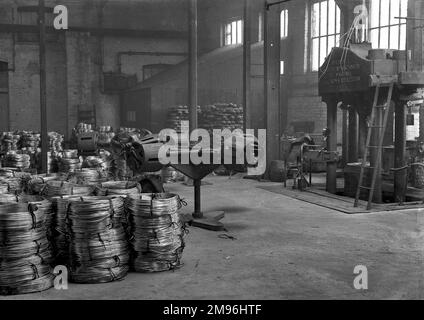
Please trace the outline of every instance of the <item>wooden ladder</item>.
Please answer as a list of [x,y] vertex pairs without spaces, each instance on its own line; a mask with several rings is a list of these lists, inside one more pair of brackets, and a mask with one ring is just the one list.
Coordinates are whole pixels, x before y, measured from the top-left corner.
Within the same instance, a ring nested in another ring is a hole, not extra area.
[[[381,168],[381,161],[378,161],[382,155],[382,148],[390,110],[390,105],[394,87],[394,82],[390,82],[389,87],[386,105],[378,105],[378,102],[381,84],[379,82],[376,87],[370,122],[368,128],[367,138],[361,165],[360,174],[355,198],[354,207],[358,207],[361,190],[368,190],[369,192],[367,210],[370,210],[372,206],[372,202],[374,194],[376,181]],[[369,151],[374,148],[377,148],[377,162],[374,167],[367,167],[367,158]],[[369,187],[363,185],[365,169],[371,169],[373,173],[371,183]],[[379,130],[378,141],[378,146],[373,146],[370,145],[373,132],[375,129]],[[383,124],[376,123],[377,115],[380,109],[384,110]]]

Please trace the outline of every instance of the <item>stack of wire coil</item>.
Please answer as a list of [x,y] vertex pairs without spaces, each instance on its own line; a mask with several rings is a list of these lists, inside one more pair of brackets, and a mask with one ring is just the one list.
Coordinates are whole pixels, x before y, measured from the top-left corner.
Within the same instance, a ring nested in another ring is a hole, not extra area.
[[62,155],[59,160],[58,169],[59,167],[59,172],[73,172],[76,170],[81,168],[81,162],[79,157],[78,156],[78,150],[63,150]]
[[109,171],[110,167],[110,166],[109,162],[107,158],[102,156],[89,156],[85,157],[83,162],[82,165],[83,168],[93,168],[100,169],[104,171]]
[[51,200],[53,204],[53,209],[55,214],[54,225],[52,226],[53,234],[53,250],[55,258],[55,262],[60,265],[69,265],[69,235],[67,225],[68,206],[71,199],[80,199],[80,196],[60,196],[56,197],[52,197]]
[[71,183],[64,181],[48,181],[45,185],[44,189],[42,191],[42,195],[50,198],[51,197],[70,195],[87,196],[93,194],[94,190],[95,190],[94,186],[84,185],[80,185]]
[[26,154],[21,154],[12,151],[7,153],[4,159],[4,165],[8,167],[11,167],[21,169],[27,169],[30,167],[31,161],[30,163],[31,158],[30,155]]
[[141,188],[140,184],[134,181],[109,181],[100,184],[97,188],[96,193],[98,196],[117,195],[125,196],[133,194],[141,194]]
[[29,180],[31,175],[29,173],[21,172],[16,172],[13,177],[4,177],[0,176],[0,188],[4,191],[5,189],[9,193],[18,194],[22,193],[25,189],[28,181]]
[[124,215],[124,199],[121,197],[81,197],[77,199],[73,198],[69,199],[67,214],[66,219],[70,242],[69,244],[70,260],[70,277],[73,282],[82,283],[103,283],[123,279],[126,275],[129,269],[130,252],[124,229],[122,225],[121,220]]
[[180,217],[178,211],[183,203],[177,195],[164,193],[160,194],[151,194],[129,195],[126,199],[126,206],[129,216],[130,231],[132,254],[131,267],[137,272],[157,272],[171,270],[181,266],[181,260],[184,247],[185,223]]
[[29,202],[27,203],[9,203],[0,205],[0,294],[5,295],[20,294],[43,291],[52,287],[54,276],[51,271],[52,256],[49,242],[46,235],[46,210],[40,202]]
[[41,194],[47,182],[56,180],[59,176],[52,174],[48,174],[50,175],[37,175],[31,176],[27,184],[26,192],[31,195],[37,195]]
[[75,181],[77,184],[94,185],[107,180],[107,176],[108,176],[107,172],[100,169],[89,168],[85,168],[83,169],[77,170],[73,173],[73,177]]

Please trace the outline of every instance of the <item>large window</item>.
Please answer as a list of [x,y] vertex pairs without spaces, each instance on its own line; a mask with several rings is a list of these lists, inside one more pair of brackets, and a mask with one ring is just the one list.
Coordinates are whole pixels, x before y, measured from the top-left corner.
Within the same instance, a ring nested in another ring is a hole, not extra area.
[[311,71],[318,71],[319,67],[324,63],[325,59],[328,55],[333,47],[339,46],[340,34],[340,9],[334,0],[322,0],[324,1],[313,2],[311,10]]
[[288,36],[288,11],[289,10],[285,9],[281,11],[281,15],[280,30],[281,38],[284,38]]
[[223,43],[225,46],[238,44],[242,44],[243,42],[243,24],[241,19],[239,20],[234,20],[224,25],[224,43]]
[[391,49],[397,49],[404,50],[406,47],[406,19],[395,19],[398,17],[407,17],[407,12],[408,0],[370,0],[370,36],[371,42],[374,48]]

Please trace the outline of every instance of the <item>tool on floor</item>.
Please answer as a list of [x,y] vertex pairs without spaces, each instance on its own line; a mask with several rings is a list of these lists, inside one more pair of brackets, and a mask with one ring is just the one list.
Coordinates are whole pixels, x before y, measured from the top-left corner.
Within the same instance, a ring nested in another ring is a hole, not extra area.
[[[380,94],[381,83],[377,83],[375,93],[368,130],[367,138],[361,165],[360,174],[355,198],[354,207],[358,207],[361,190],[367,190],[369,191],[367,207],[367,211],[371,209],[377,179],[381,172],[381,161],[380,161],[382,154],[382,146],[384,141],[384,137],[388,121],[390,111],[390,107],[394,86],[394,82],[390,82],[388,91],[387,100],[384,105],[378,105],[379,94]],[[367,164],[367,158],[368,154],[371,149],[376,149],[377,154],[376,159],[368,168]],[[368,186],[363,185],[364,179],[365,169],[370,169],[372,172],[372,179],[370,185]],[[374,130],[378,130],[378,145],[371,145],[371,138],[373,134],[375,134]],[[379,112],[384,112],[383,122],[381,125],[381,117],[379,117]]]

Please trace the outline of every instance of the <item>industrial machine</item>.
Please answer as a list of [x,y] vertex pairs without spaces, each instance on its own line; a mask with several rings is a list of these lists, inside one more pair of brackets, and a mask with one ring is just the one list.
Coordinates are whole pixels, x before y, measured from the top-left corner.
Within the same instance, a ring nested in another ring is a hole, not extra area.
[[[412,69],[406,51],[393,50],[373,49],[369,43],[361,44],[352,44],[348,47],[333,49],[319,70],[319,92],[322,99],[327,105],[327,126],[330,132],[327,142],[327,150],[331,152],[337,150],[337,116],[338,106],[342,105],[347,106],[348,120],[344,125],[344,132],[347,136],[347,167],[356,166],[358,170],[344,170],[347,176],[345,189],[355,189],[355,207],[360,197],[368,200],[368,210],[373,202],[382,203],[382,161],[385,147],[394,144],[394,157],[389,165],[393,178],[392,194],[396,202],[404,202],[407,185],[406,136],[406,122],[408,105],[423,99],[424,73]],[[336,193],[336,178],[337,162],[327,162],[327,192]]]

